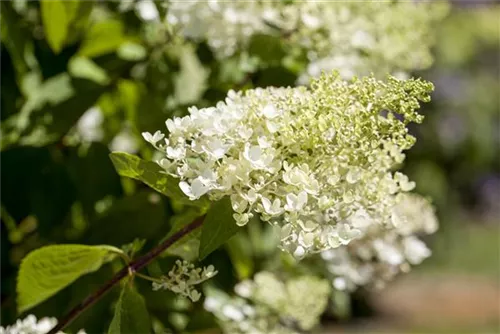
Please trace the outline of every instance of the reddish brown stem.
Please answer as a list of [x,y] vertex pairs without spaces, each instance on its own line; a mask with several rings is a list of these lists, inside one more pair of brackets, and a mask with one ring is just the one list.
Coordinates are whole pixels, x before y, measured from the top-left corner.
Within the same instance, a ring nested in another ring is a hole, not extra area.
[[183,237],[202,225],[204,217],[199,217],[191,223],[187,225],[150,251],[146,254],[130,263],[118,272],[107,282],[99,289],[85,299],[62,318],[55,327],[50,330],[47,334],[55,334],[62,330],[81,314],[84,311],[90,307],[124,278],[130,274],[138,271],[142,269],[169,247]]

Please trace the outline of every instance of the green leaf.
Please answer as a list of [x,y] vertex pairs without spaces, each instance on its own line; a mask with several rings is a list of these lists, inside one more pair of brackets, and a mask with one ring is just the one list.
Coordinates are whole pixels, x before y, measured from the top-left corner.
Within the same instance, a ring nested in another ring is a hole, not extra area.
[[97,246],[79,245],[71,245],[56,245],[43,247],[32,252],[27,255],[22,262],[20,267],[17,284],[18,300],[18,306],[19,312],[23,312],[42,302],[70,284],[83,275],[97,270],[106,262],[112,259],[118,253],[122,251],[112,246],[102,245]]
[[78,1],[48,0],[41,0],[41,13],[45,36],[49,45],[54,52],[58,53],[61,51],[69,31],[70,24],[77,10],[79,4]]
[[253,35],[249,43],[249,51],[250,55],[256,56],[266,63],[279,64],[282,59],[286,55],[281,38],[278,36],[274,36],[262,34]]
[[171,176],[166,174],[162,168],[152,161],[146,161],[134,155],[122,152],[112,152],[110,157],[118,173],[122,176],[140,180],[153,189],[173,199],[181,201],[187,205],[200,207],[205,206],[206,200],[190,201],[180,189],[178,185],[179,181]]
[[66,168],[65,161],[56,158],[50,149],[25,147],[10,149],[0,154],[1,167],[0,171],[1,191],[10,196],[3,196],[1,201],[6,210],[11,213],[17,223],[24,217],[32,216],[37,218],[36,234],[43,239],[53,240],[54,230],[66,230],[68,226],[62,227],[63,222],[67,219],[76,196],[73,183],[68,174]]
[[[188,261],[193,261],[198,258],[200,242],[201,230],[199,228],[189,233],[169,247],[162,255],[171,255],[178,256]],[[188,210],[180,214],[175,215],[171,220],[172,227],[170,231],[163,240],[167,239],[172,235],[177,232],[185,226],[204,214],[203,210],[199,210],[198,208],[189,208]]]
[[166,250],[164,254],[175,256],[177,256],[187,261],[192,262],[198,258],[201,232],[200,229],[195,229],[197,230],[191,232],[175,243]]
[[[164,204],[160,195],[148,189],[143,189],[132,195],[120,198],[112,202],[111,206],[94,220],[90,224],[86,232],[85,241],[94,244],[104,243],[119,246],[129,242],[135,238],[143,238],[147,240],[157,239],[165,234],[167,230],[166,217],[164,208]],[[123,228],[126,224],[127,228]]]
[[124,286],[115,308],[114,316],[109,327],[108,334],[124,334],[128,333],[135,334],[142,334],[151,333],[150,319],[149,316],[144,298],[134,289],[130,281]]
[[122,59],[132,61],[137,61],[141,60],[145,58],[147,54],[147,50],[141,45],[136,43],[129,42],[125,42],[119,47],[117,51],[117,55]]
[[92,10],[96,4],[94,1],[85,1],[79,0],[78,8],[76,8],[74,14],[68,33],[65,44],[70,45],[81,42],[87,28]]
[[254,263],[252,257],[252,251],[250,242],[248,239],[248,237],[243,234],[238,234],[231,238],[230,238],[226,244],[226,248],[239,280],[243,280],[249,278],[252,274],[254,270]]
[[257,84],[259,87],[278,86],[284,86],[282,87],[290,86],[294,86],[297,79],[296,75],[290,71],[280,66],[270,66],[258,72],[257,78]]
[[[107,198],[121,198],[123,194],[121,183],[121,178],[117,175],[113,165],[108,158],[109,150],[106,144],[97,142],[92,142],[85,151],[78,147],[68,149],[64,161],[62,162],[64,169],[69,175],[76,191],[83,210],[84,218],[90,222],[95,220],[99,213],[96,209],[96,204],[101,201]],[[86,242],[92,244],[100,244],[101,242]],[[102,243],[110,244],[106,239]],[[101,225],[99,231],[104,227]],[[99,173],[94,172],[98,169]],[[131,239],[126,240],[128,243]]]
[[[73,89],[70,76],[67,73],[63,73],[50,78],[42,83],[39,83],[35,86],[31,86],[34,90],[29,96],[29,98],[22,108],[20,112],[23,115],[29,113],[29,110],[35,109],[44,103],[53,105],[61,103],[67,100],[74,95],[74,89]],[[22,121],[26,121],[23,117]]]
[[126,254],[131,258],[134,258],[135,254],[142,250],[146,242],[146,239],[135,238],[132,242],[121,246],[122,251]]
[[99,84],[104,85],[108,84],[110,80],[105,70],[88,58],[82,57],[74,57],[69,61],[68,68],[69,72],[73,77],[87,79]]
[[72,78],[65,72],[51,78],[42,83],[36,91],[32,93],[22,107],[20,112],[11,116],[0,124],[2,135],[1,150],[14,146],[43,146],[56,141],[68,132],[75,124],[84,112],[93,106],[102,93],[108,90],[108,86],[101,85],[86,79]]
[[199,260],[203,259],[212,252],[222,245],[237,232],[239,229],[233,217],[233,211],[229,197],[224,197],[224,198],[213,204],[207,214],[202,227],[199,254]]
[[[32,48],[33,41],[31,33],[28,29],[19,25],[19,21],[23,18],[13,10],[13,2],[0,1],[0,10],[1,12],[0,27],[2,46],[9,54],[18,79],[37,63],[34,59]],[[7,72],[4,66],[2,73],[3,78]],[[2,85],[2,87],[8,85]],[[4,77],[5,82],[7,82]]]
[[113,52],[125,41],[124,32],[124,28],[122,22],[118,20],[106,20],[108,21],[98,22],[91,27],[86,35],[78,52],[78,56],[94,57]]

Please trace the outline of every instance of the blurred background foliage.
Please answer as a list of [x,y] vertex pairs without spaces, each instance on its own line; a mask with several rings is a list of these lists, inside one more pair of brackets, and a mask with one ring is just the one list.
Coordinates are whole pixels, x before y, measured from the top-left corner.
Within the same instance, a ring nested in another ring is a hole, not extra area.
[[[166,15],[163,1],[156,1],[156,16],[132,2],[92,1],[1,1],[1,4],[1,192],[1,283],[2,325],[12,323],[17,317],[15,310],[15,279],[21,259],[30,251],[43,245],[57,243],[110,244],[119,247],[145,238],[146,250],[163,238],[176,221],[193,217],[193,213],[136,182],[117,175],[108,157],[109,151],[118,150],[139,154],[151,160],[153,152],[140,135],[142,131],[156,131],[167,118],[185,113],[189,105],[208,106],[225,97],[227,90],[274,85],[294,85],[306,62],[290,62],[279,38],[257,35],[251,41],[248,52],[235,54],[223,62],[217,62],[207,45],[186,40],[176,35],[156,18]],[[499,78],[500,8],[496,5],[466,7],[456,4],[446,19],[436,29],[437,41],[433,68],[417,74],[437,85],[432,104],[423,109],[427,121],[412,130],[419,139],[414,149],[408,153],[405,172],[417,182],[417,192],[433,197],[443,227],[431,241],[434,256],[415,272],[419,276],[442,274],[485,276],[490,282],[499,280],[500,153]],[[277,257],[270,229],[258,224],[248,224],[246,231],[207,258],[219,271],[212,284],[229,291],[237,280],[249,277],[263,268],[286,267],[286,260]],[[139,281],[138,286],[154,319],[155,330],[191,331],[214,327],[213,319],[200,304],[192,304],[165,291],[153,292],[147,283]],[[112,263],[92,275],[86,276],[33,310],[37,316],[60,316],[97,287],[117,269],[118,263]],[[88,333],[105,331],[112,316],[112,304],[119,292],[115,290],[71,325],[72,329],[86,328]],[[339,320],[350,314],[354,319],[367,314],[377,314],[381,301],[373,302],[361,291],[348,305],[338,295],[333,318]],[[166,256],[154,262],[148,269],[151,275],[168,271],[175,259]],[[498,327],[498,317],[493,316],[475,325],[487,330]],[[174,253],[189,252],[189,244]]]

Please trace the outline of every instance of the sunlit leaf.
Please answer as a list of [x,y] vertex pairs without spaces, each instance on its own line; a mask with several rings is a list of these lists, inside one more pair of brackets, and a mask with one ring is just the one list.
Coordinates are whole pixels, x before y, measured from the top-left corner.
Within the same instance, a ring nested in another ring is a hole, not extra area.
[[51,48],[55,53],[59,53],[61,51],[69,31],[70,24],[76,13],[80,2],[73,0],[66,1],[60,0],[41,0],[40,3],[42,20],[46,39]]
[[55,141],[65,135],[87,109],[94,105],[100,95],[107,90],[107,87],[86,79],[72,78],[66,72],[43,82],[39,88],[26,102],[19,113],[12,116],[0,124],[3,136],[1,146],[2,150],[14,145],[23,146],[43,146]]
[[113,52],[125,41],[123,22],[116,20],[109,20],[105,21],[99,22],[90,27],[78,52],[78,55],[82,56],[91,57],[91,58]]
[[117,50],[117,55],[121,58],[125,60],[133,61],[137,61],[141,60],[145,58],[147,54],[147,50],[141,45],[136,43],[128,42],[124,42]]
[[17,285],[18,299],[18,306],[19,312],[23,312],[42,302],[73,282],[82,275],[93,272],[99,269],[103,263],[108,261],[122,251],[114,247],[103,245],[96,246],[80,245],[53,245],[38,249],[28,254],[22,262],[19,272]]
[[68,69],[70,74],[74,77],[86,79],[90,80],[103,85],[109,83],[109,78],[105,70],[88,58],[82,57],[75,57],[70,60],[68,65]]

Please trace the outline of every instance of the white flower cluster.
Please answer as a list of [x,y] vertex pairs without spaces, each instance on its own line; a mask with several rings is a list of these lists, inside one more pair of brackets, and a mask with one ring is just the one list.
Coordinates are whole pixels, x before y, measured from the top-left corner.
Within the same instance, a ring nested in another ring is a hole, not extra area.
[[216,0],[208,1],[171,1],[168,8],[167,22],[176,26],[185,37],[197,40],[205,40],[219,58],[228,57],[239,51],[244,53],[253,35],[261,34],[282,36],[286,46],[290,48],[298,48],[309,62],[307,69],[300,81],[306,82],[308,77],[318,77],[322,70],[338,69],[344,77],[349,78],[356,74],[368,74],[373,71],[383,75],[403,71],[428,67],[432,61],[429,49],[433,45],[432,31],[434,23],[444,16],[447,11],[447,3],[396,1],[385,2],[375,1],[352,2],[344,1],[260,1]]
[[334,288],[338,290],[353,290],[359,286],[370,285],[380,288],[384,286],[385,282],[393,278],[396,273],[409,271],[411,265],[419,264],[432,253],[423,242],[416,237],[417,234],[432,234],[438,229],[438,223],[432,205],[424,198],[418,195],[405,193],[397,195],[397,203],[393,210],[393,223],[396,228],[389,230],[377,228],[375,223],[365,222],[365,224],[370,226],[368,231],[363,238],[352,242],[346,247],[326,251],[321,254],[327,269],[332,276]]
[[309,63],[306,71],[299,79],[299,83],[307,83],[310,77],[318,77],[322,71],[330,71],[338,68],[343,77],[349,78],[355,75],[365,75],[373,72],[379,75],[385,75],[391,73],[399,77],[406,77],[408,72],[412,70],[428,68],[432,63],[432,57],[430,49],[434,43],[433,31],[436,22],[443,18],[447,11],[448,6],[446,2],[414,2],[405,0],[388,2],[373,1],[353,2],[340,2],[332,6],[332,2],[314,2],[306,1],[306,8],[301,8],[302,17],[307,16],[316,19],[317,25],[311,29],[297,29],[297,34],[291,36],[291,43],[296,42],[307,48]]
[[206,40],[209,45],[221,59],[222,58],[232,55],[239,47],[247,44],[251,36],[260,32],[269,32],[272,28],[265,22],[265,8],[282,7],[278,3],[274,4],[270,2],[265,3],[257,1],[210,1],[197,0],[193,1],[170,1],[168,8],[167,22],[178,27],[181,34],[188,38],[198,40]]
[[255,275],[254,279],[241,282],[235,287],[236,297],[230,297],[221,293],[217,294],[209,294],[205,301],[204,307],[216,316],[220,322],[224,333],[236,334],[241,333],[264,334],[283,334],[298,333],[310,330],[318,324],[321,315],[327,306],[330,289],[328,281],[312,276],[299,276],[282,281],[270,272],[260,272]]
[[[53,318],[49,318],[45,317],[37,321],[36,317],[33,315],[29,315],[24,319],[18,319],[15,324],[5,327],[0,327],[0,334],[44,334],[51,330],[57,323],[57,319]],[[76,334],[85,334],[85,331],[81,330]],[[64,334],[63,332],[59,332],[59,334]]]
[[194,302],[198,301],[202,294],[193,287],[215,276],[217,272],[212,264],[207,267],[202,268],[195,268],[194,265],[186,261],[177,260],[174,266],[166,276],[161,277],[161,282],[152,282],[153,290],[167,289],[189,298]]
[[344,81],[336,74],[330,74],[313,81],[310,88],[273,88],[249,90],[244,93],[230,91],[226,100],[210,108],[199,109],[192,107],[188,116],[166,120],[169,138],[159,131],[154,134],[144,133],[144,138],[156,147],[164,157],[157,162],[169,174],[180,179],[179,187],[190,199],[195,200],[206,194],[212,201],[230,195],[235,221],[241,226],[246,224],[255,212],[260,214],[261,219],[281,228],[281,247],[300,258],[306,254],[346,245],[352,240],[363,236],[364,228],[355,217],[362,215],[370,217],[374,224],[393,227],[392,210],[398,193],[409,191],[415,186],[404,174],[392,172],[405,158],[403,151],[411,147],[416,139],[407,133],[407,122],[420,122],[423,117],[416,112],[420,101],[428,101],[432,84],[419,80],[402,81],[390,76],[386,82],[369,77]]

